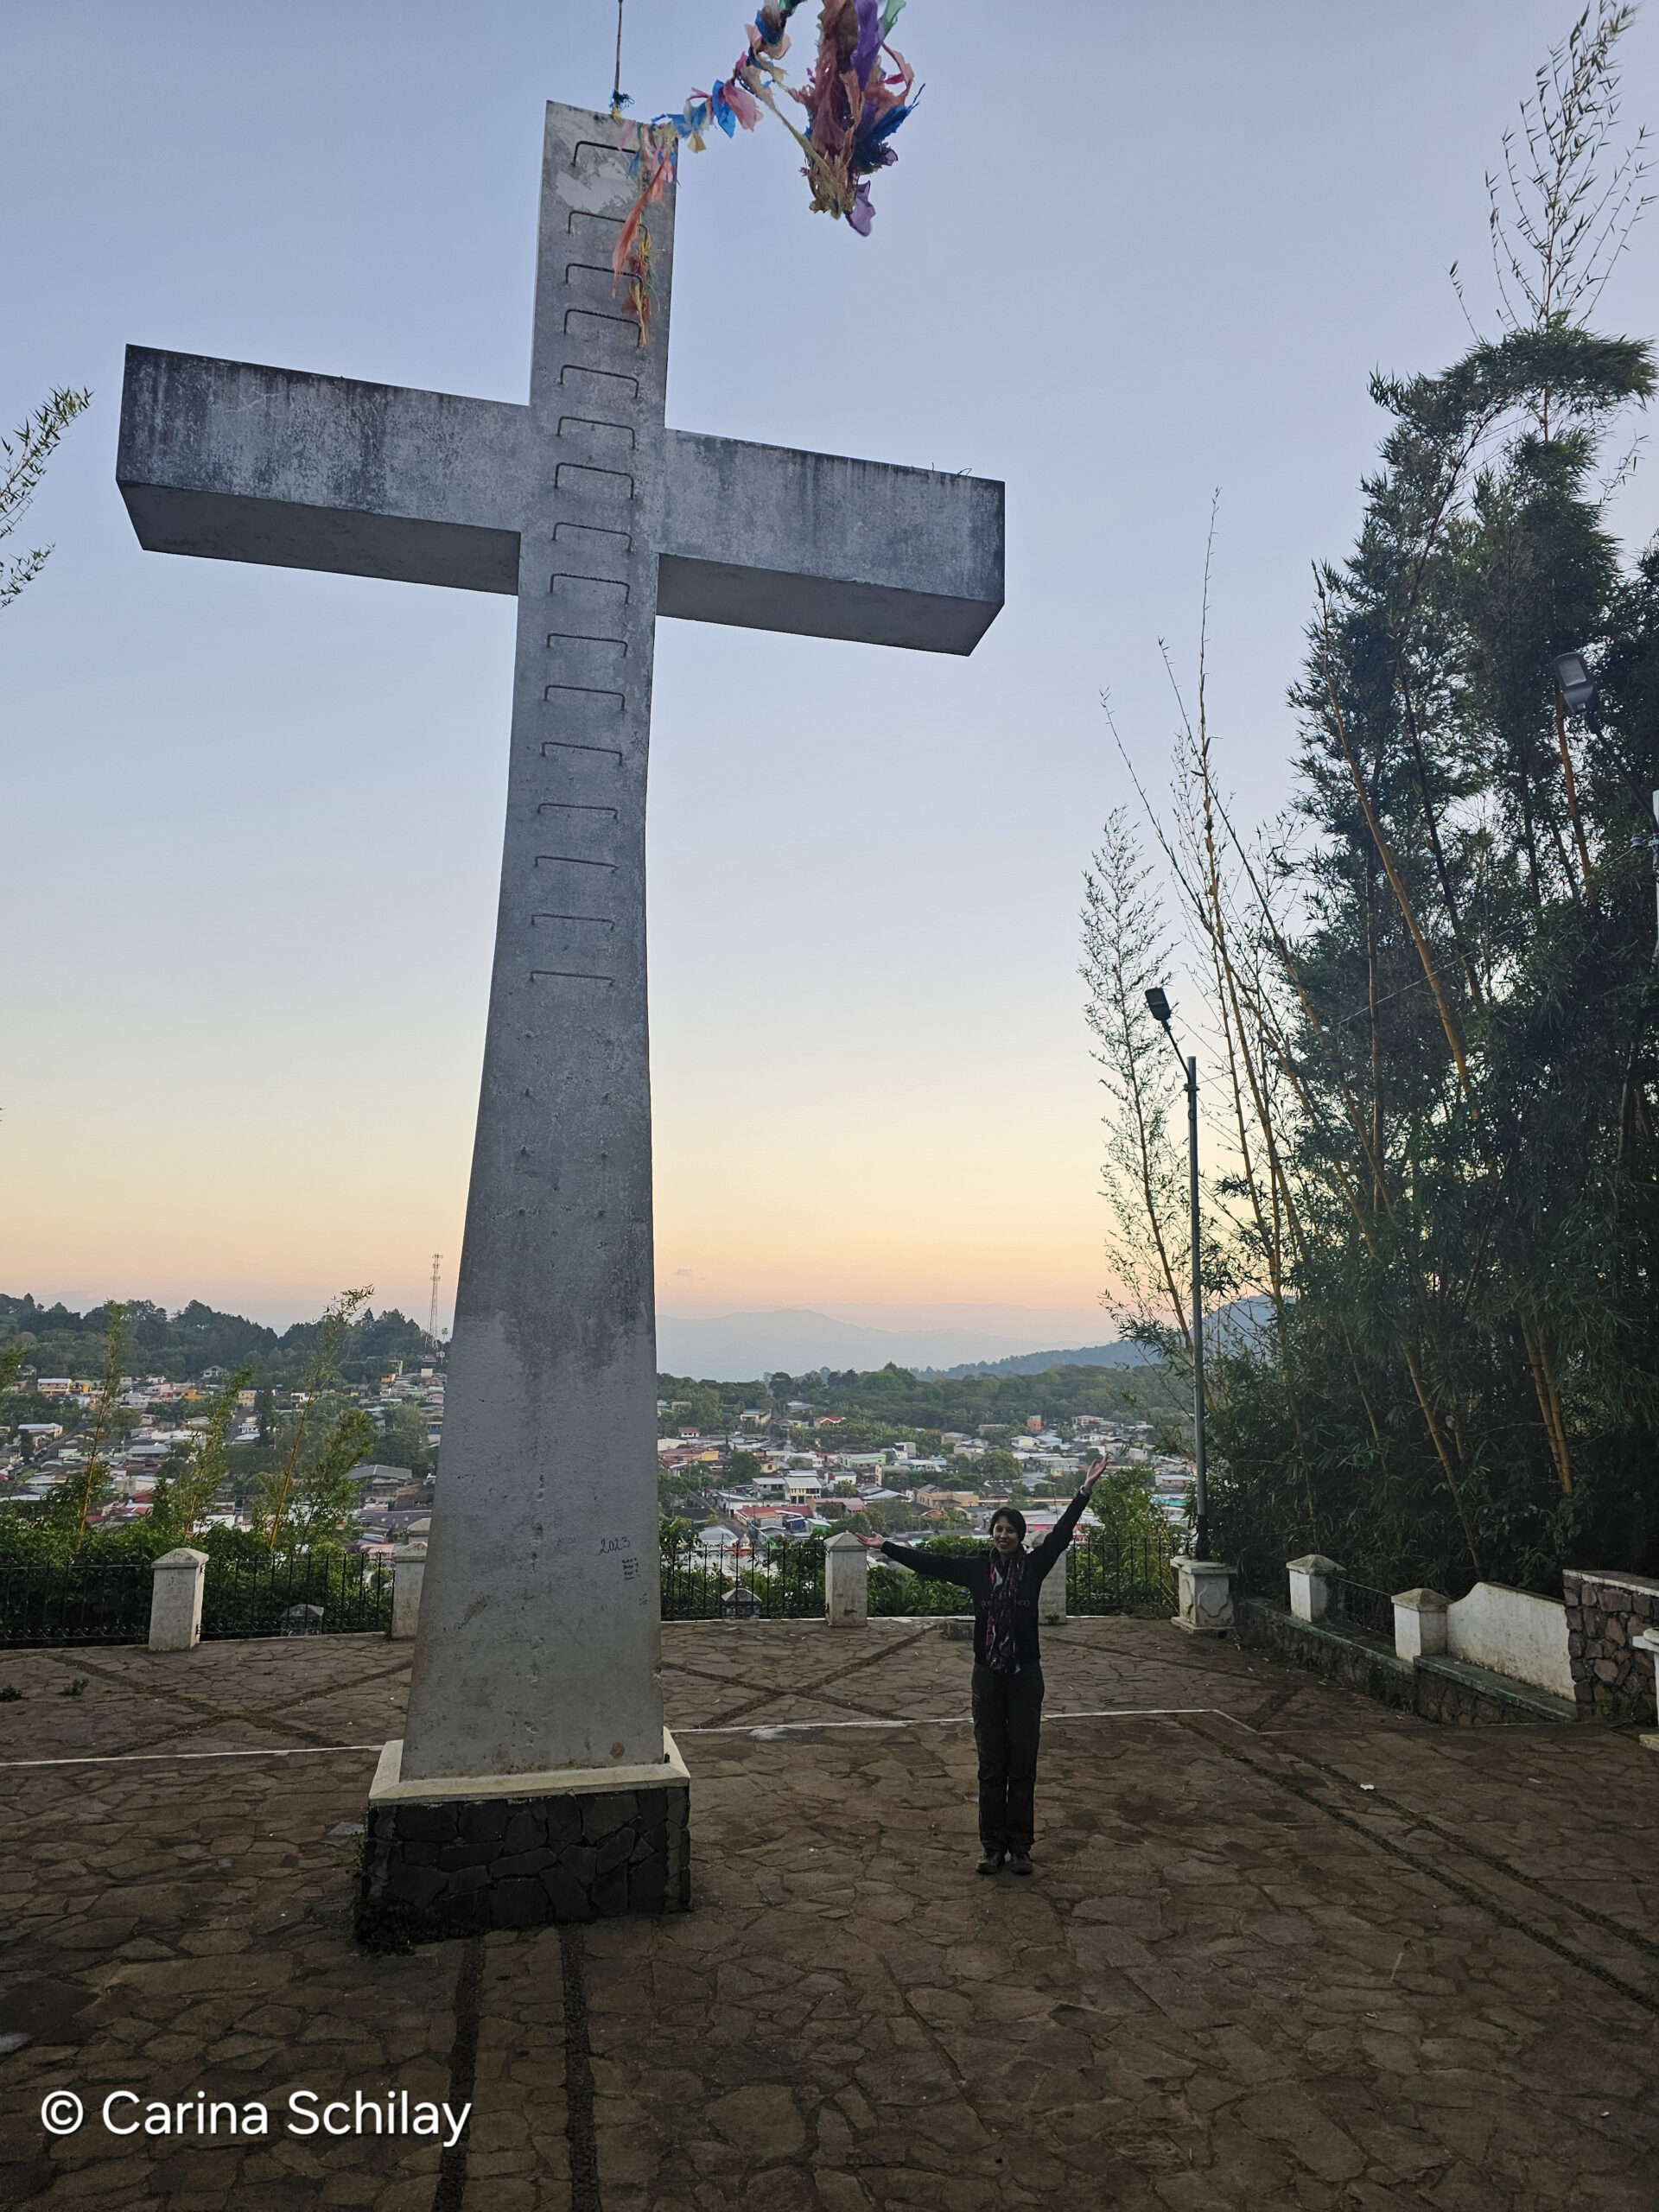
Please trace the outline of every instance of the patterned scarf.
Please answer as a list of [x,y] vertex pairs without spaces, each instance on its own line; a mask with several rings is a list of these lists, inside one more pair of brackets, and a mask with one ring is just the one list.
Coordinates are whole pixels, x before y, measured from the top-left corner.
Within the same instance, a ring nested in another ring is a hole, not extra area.
[[986,1664],[997,1672],[1011,1675],[1018,1669],[1015,1625],[1016,1605],[1027,1555],[1023,1549],[1015,1551],[1006,1561],[993,1552],[990,1568],[990,1590],[988,1602],[984,1644]]

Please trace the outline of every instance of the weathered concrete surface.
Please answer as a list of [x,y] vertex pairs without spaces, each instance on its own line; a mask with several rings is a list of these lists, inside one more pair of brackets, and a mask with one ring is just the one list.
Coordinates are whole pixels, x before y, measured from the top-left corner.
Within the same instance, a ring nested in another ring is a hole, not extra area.
[[527,441],[528,410],[521,407],[130,346],[127,348],[117,476],[140,543],[151,550],[508,594],[518,593],[521,454]]
[[[7,1833],[3,2027],[33,2038],[0,2061],[0,2152],[8,2206],[155,2212],[1012,2212],[1232,2207],[1238,2212],[1650,2212],[1659,2133],[1654,1821],[1659,1767],[1627,1732],[1572,1726],[1450,1731],[1393,1714],[1271,1660],[1146,1622],[1075,1620],[1043,1636],[1048,1694],[1035,1881],[976,1879],[968,1647],[919,1624],[671,1626],[664,1632],[668,1711],[699,1793],[693,1911],[368,1959],[349,1940],[357,1837],[378,1738],[400,1729],[407,1651],[373,1637],[0,1656],[25,1700],[0,1706],[0,1759],[116,1753],[128,1764],[0,1770]],[[397,2088],[441,2100],[469,2075],[476,2109],[462,2158],[442,2177],[433,2143],[362,2137],[245,2143],[43,2133],[37,2110],[47,2089],[264,2096]],[[265,1747],[301,1756],[133,1764],[133,1752]]]
[[395,1640],[413,1640],[417,1631],[427,1554],[424,1540],[397,1547],[393,1552],[393,1598],[391,1637]]
[[667,502],[658,584],[660,613],[699,620],[961,654],[970,653],[1003,603],[1004,486],[1000,483],[676,431],[669,434],[666,462]]
[[868,1625],[868,1574],[870,1554],[855,1536],[844,1532],[830,1537],[824,1546],[825,1619],[830,1625],[862,1630]]
[[504,861],[482,1086],[448,1381],[443,1454],[424,1580],[403,1772],[410,1778],[594,1769],[658,1757],[664,1717],[655,1676],[657,1486],[645,873],[645,796],[654,631],[658,613],[957,653],[969,652],[1002,601],[1003,516],[1001,485],[667,431],[664,420],[672,283],[673,198],[650,213],[654,314],[647,346],[613,289],[612,248],[637,188],[609,118],[559,105],[548,108],[530,397],[525,408],[137,349],[130,355],[118,475],[142,543],[159,549],[517,593],[519,607]]
[[634,193],[613,130],[573,109],[550,108],[544,155],[529,410],[539,433],[524,466],[518,638],[502,879],[481,1089],[446,1398],[444,1453],[435,1500],[403,1761],[404,1779],[640,1764],[662,1758],[663,1711],[654,1668],[658,1628],[655,1357],[645,919],[645,804],[673,238],[671,205],[653,212],[652,256],[659,289],[649,348],[612,296],[608,249]]
[[1446,1608],[1446,1651],[1451,1657],[1511,1678],[1555,1697],[1573,1700],[1574,1690],[1565,1603],[1529,1592],[1482,1581]]
[[1395,1656],[1408,1663],[1420,1657],[1442,1656],[1446,1647],[1446,1618],[1450,1600],[1442,1593],[1421,1586],[1392,1595]]
[[[127,351],[117,479],[141,543],[149,550],[328,571],[514,595],[542,428],[530,408],[130,346]],[[1001,482],[670,430],[660,452],[666,491],[658,557],[658,613],[677,618],[959,654],[970,652],[1001,607],[1005,491]],[[606,437],[622,424],[582,420],[599,467],[635,455],[638,443]],[[617,392],[588,388],[571,404],[607,407]],[[579,435],[567,410],[561,435]]]
[[180,1547],[157,1558],[153,1564],[149,1643],[150,1649],[167,1651],[191,1650],[200,1643],[207,1554],[188,1547]]

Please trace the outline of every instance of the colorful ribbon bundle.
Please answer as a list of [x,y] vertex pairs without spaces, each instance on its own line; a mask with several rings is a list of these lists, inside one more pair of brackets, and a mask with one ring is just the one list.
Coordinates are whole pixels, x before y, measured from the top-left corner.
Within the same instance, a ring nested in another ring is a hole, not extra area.
[[[906,0],[822,0],[817,58],[804,86],[787,86],[780,64],[791,44],[786,25],[804,0],[765,0],[747,32],[747,46],[725,79],[716,80],[710,93],[693,90],[682,111],[626,127],[636,174],[645,181],[624,226],[613,258],[616,282],[626,281],[643,346],[647,340],[650,315],[649,241],[645,212],[676,177],[681,145],[701,152],[711,124],[731,138],[738,126],[753,130],[765,106],[785,124],[804,153],[813,210],[846,219],[859,234],[868,236],[874,219],[869,180],[897,158],[890,140],[914,107],[914,72],[887,40]],[[798,130],[774,103],[776,87],[807,111],[805,132]]]

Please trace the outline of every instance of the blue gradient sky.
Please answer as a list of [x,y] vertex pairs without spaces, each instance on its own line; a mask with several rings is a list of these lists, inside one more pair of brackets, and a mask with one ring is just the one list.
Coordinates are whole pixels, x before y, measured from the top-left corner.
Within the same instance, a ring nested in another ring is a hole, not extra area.
[[[867,243],[808,212],[792,147],[775,124],[686,162],[680,205],[670,420],[685,426],[1007,478],[1009,605],[968,663],[665,623],[658,638],[651,861],[660,1294],[671,1311],[813,1305],[857,1318],[1039,1307],[1038,1334],[1099,1332],[1098,1114],[1075,977],[1079,874],[1103,814],[1125,793],[1096,700],[1108,687],[1128,742],[1156,779],[1172,719],[1156,640],[1191,663],[1209,500],[1221,486],[1210,697],[1245,810],[1282,803],[1309,560],[1345,550],[1379,429],[1366,373],[1439,366],[1467,336],[1445,269],[1461,259],[1478,317],[1491,309],[1482,177],[1567,9],[1526,0],[1268,1],[1165,9],[911,0],[899,38],[927,83]],[[432,1250],[453,1282],[480,1059],[505,779],[512,602],[140,554],[112,481],[122,346],[129,340],[505,398],[524,397],[543,99],[606,100],[615,19],[609,0],[118,5],[64,0],[5,16],[10,114],[0,158],[12,251],[0,346],[0,415],[14,420],[55,381],[95,388],[35,510],[57,549],[44,578],[1,624],[0,1287],[68,1298],[194,1294],[287,1319],[350,1282],[423,1313]],[[741,10],[728,0],[628,0],[625,82],[646,111],[677,103],[736,51]],[[1656,233],[1646,232],[1606,298],[1608,324],[1652,331]],[[1659,16],[1628,41],[1626,116],[1659,116]],[[1618,527],[1636,540],[1659,522],[1659,475],[1646,467],[1618,499]]]

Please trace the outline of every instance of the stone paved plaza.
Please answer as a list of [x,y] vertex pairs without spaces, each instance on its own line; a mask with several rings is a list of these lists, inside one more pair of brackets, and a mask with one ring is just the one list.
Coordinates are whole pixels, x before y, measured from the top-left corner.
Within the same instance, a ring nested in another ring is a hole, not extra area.
[[[867,2209],[1440,2207],[1446,2212],[1652,2212],[1659,2201],[1659,1763],[1628,1731],[1516,1726],[1457,1731],[1389,1713],[1262,1656],[1189,1643],[1164,1623],[1107,1619],[1044,1631],[1048,1690],[1035,1881],[976,1879],[968,1649],[953,1624],[677,1625],[664,1632],[669,1714],[693,1775],[695,1910],[683,1916],[484,1938],[371,1958],[350,1939],[356,1836],[378,1744],[401,1730],[409,1649],[373,1638],[0,1655],[0,1777],[4,1815],[3,2200],[10,2207],[399,2212],[867,2212]],[[288,2133],[288,2096],[473,2102],[461,2139]],[[195,2094],[270,2108],[269,2139],[106,2133],[99,2110],[111,2089],[194,2108]],[[40,2122],[42,2096],[63,2088],[85,2100],[86,2124],[54,2140]]]

